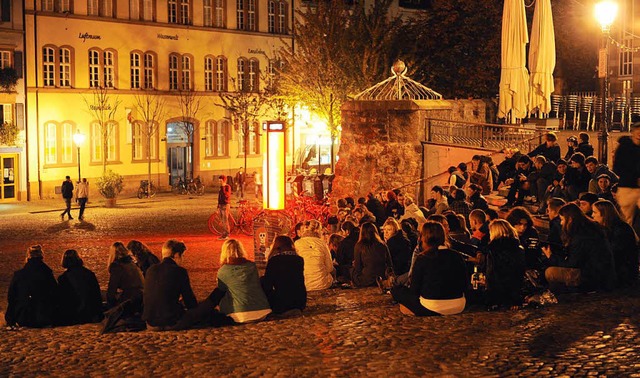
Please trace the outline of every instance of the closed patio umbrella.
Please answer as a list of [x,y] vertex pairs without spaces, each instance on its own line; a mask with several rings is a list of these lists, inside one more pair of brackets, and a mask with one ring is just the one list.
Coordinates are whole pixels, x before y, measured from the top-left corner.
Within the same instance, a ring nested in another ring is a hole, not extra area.
[[516,118],[526,118],[528,111],[529,89],[529,75],[525,66],[526,60],[526,45],[528,41],[528,35],[524,3],[524,0],[504,0],[502,27],[501,64],[501,77],[499,89],[499,101],[498,118],[505,118],[511,113],[508,121],[514,124]]
[[551,4],[551,0],[536,0],[532,28],[529,55],[529,70],[531,74],[531,88],[529,102],[529,109],[532,110],[538,108],[541,116],[550,112],[551,108],[550,98],[551,94],[554,90],[553,74],[556,62],[555,38]]

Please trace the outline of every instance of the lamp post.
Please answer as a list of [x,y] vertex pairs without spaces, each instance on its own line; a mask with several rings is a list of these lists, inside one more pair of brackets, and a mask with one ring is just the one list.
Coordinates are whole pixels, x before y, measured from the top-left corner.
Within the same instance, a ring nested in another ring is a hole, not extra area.
[[594,10],[595,17],[601,26],[602,34],[602,46],[599,52],[599,63],[598,68],[599,78],[603,79],[602,92],[602,114],[599,126],[599,138],[598,159],[603,164],[607,164],[608,156],[609,119],[608,114],[609,80],[609,69],[608,65],[609,51],[609,44],[610,28],[616,16],[618,9],[618,5],[615,1],[609,0],[603,0],[596,3]]
[[81,131],[77,130],[76,129],[76,133],[73,136],[74,143],[76,144],[77,148],[77,152],[78,172],[78,182],[82,181],[81,180],[80,156],[80,148],[82,144],[83,144],[85,139],[85,135],[79,132]]

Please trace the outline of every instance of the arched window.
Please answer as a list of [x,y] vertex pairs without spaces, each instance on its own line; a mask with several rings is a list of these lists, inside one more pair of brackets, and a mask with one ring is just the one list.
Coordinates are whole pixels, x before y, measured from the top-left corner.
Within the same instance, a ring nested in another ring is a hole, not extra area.
[[179,69],[178,71],[179,63],[179,56],[175,54],[171,54],[169,58],[169,84],[170,90],[178,90],[178,83]]
[[132,52],[130,55],[130,71],[131,89],[137,89],[141,88],[141,54],[138,52]]
[[[99,163],[103,161],[103,157],[106,152],[106,162],[113,162],[118,161],[118,123],[114,121],[107,121],[102,125],[98,122],[95,121],[91,123],[91,161],[95,163]],[[106,151],[103,144],[103,143],[103,137],[106,138]]]
[[52,47],[43,47],[43,69],[44,87],[55,87],[55,49]]
[[241,57],[237,61],[237,86],[236,90],[241,92],[242,91],[246,90],[245,79],[246,81],[245,69],[246,71],[246,59]]
[[45,124],[44,151],[45,166],[60,165],[70,165],[76,163],[76,154],[73,153],[73,134],[75,131],[75,125],[70,122],[64,122],[60,123],[56,122],[48,122]]
[[143,161],[147,161],[148,157],[155,161],[158,157],[158,125],[156,124],[148,127],[142,122],[134,122],[132,125],[132,146],[133,154],[132,156],[133,160]]
[[214,89],[214,78],[213,80],[214,74],[213,76],[214,68],[214,61],[213,57],[209,56],[207,56],[206,58],[205,56],[204,67],[204,80],[205,78],[204,86],[206,91],[213,91]]
[[69,47],[65,46],[59,48],[55,46],[45,46],[43,49],[43,83],[45,87],[73,87],[73,67],[74,57],[73,50]]
[[218,56],[216,59],[216,91],[221,92],[227,91],[227,59],[223,56]]
[[257,31],[257,22],[258,18],[257,11],[258,7],[257,4],[257,0],[236,0],[236,21],[238,30],[253,31]]
[[116,66],[116,55],[115,51],[110,49],[108,50],[102,51],[98,49],[90,49],[88,53],[89,55],[89,85],[93,88],[104,86],[110,88],[114,88],[117,79],[116,74],[117,71]]
[[145,89],[155,88],[156,66],[156,58],[155,53],[149,52],[144,53],[144,77],[143,84]]

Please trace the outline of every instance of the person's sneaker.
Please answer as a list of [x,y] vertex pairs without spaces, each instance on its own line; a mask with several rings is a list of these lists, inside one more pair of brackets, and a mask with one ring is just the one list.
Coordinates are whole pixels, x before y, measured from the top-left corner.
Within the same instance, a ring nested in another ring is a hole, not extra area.
[[70,216],[69,217],[68,219],[70,220],[73,220],[74,218]]
[[63,222],[64,220],[64,214],[61,214],[60,217]]
[[216,240],[227,240],[228,238],[228,236],[221,236]]

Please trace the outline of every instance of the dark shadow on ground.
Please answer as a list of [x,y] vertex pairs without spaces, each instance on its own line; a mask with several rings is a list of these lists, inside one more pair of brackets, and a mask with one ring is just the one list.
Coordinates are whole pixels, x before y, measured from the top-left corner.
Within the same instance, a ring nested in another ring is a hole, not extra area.
[[80,221],[80,223],[78,223],[74,224],[73,228],[77,229],[81,229],[87,231],[95,231],[96,228],[95,225],[89,222],[84,221]]
[[45,229],[46,232],[51,234],[60,232],[66,230],[70,229],[71,225],[70,226],[70,221],[66,220],[52,225]]

